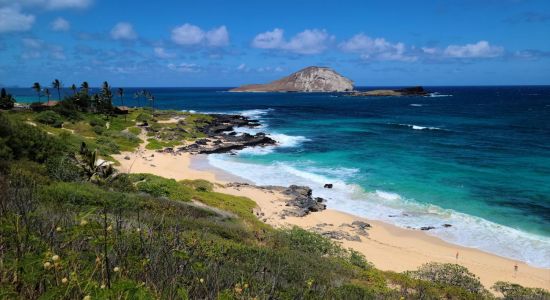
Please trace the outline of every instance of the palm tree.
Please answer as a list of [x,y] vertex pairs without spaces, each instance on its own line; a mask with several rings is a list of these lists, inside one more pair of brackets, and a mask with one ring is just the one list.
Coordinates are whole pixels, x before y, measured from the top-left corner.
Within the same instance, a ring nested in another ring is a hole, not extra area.
[[89,86],[88,82],[84,81],[81,85],[81,89],[84,93],[85,94],[87,95],[89,90]]
[[44,90],[45,95],[46,95],[48,100],[47,103],[48,105],[50,101],[50,95],[51,95],[49,90],[50,89],[46,88]]
[[73,95],[75,95],[77,90],[77,88],[75,84],[72,84],[71,89],[73,91]]
[[55,90],[56,88],[58,92],[58,100],[61,101],[60,88],[61,90],[62,83],[57,79],[56,79],[52,82],[52,86]]
[[118,88],[117,90],[117,94],[120,98],[121,104],[121,106],[124,106],[123,97],[124,93],[124,89],[122,88]]
[[41,97],[41,93],[40,93],[42,89],[40,84],[39,82],[35,82],[32,87],[32,89],[36,91],[37,93],[38,98],[38,102],[41,103],[40,99]]

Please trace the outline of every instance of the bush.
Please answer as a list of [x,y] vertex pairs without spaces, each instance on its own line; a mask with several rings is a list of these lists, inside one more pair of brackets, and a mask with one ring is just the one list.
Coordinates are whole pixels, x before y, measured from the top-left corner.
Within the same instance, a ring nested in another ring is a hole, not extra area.
[[101,126],[97,125],[96,125],[92,127],[92,130],[98,135],[102,135],[105,130],[105,128]]
[[84,180],[84,175],[81,168],[77,165],[75,160],[70,158],[66,156],[61,155],[50,158],[46,161],[46,166],[49,177],[55,180],[71,182],[74,181],[80,181]]
[[47,110],[49,111],[44,111],[37,114],[35,118],[36,121],[53,127],[60,128],[62,127],[63,122],[63,118],[57,113],[53,111]]
[[27,159],[38,162],[44,162],[50,157],[58,155],[63,151],[66,150],[66,146],[56,138],[47,134],[42,130],[18,120],[12,119],[5,113],[0,113],[0,160],[21,159]]
[[193,194],[192,189],[183,185],[179,183],[173,179],[168,179],[161,177],[149,174],[133,174],[129,176],[136,183],[136,187],[139,191],[144,192],[153,196],[158,197],[166,197],[173,200],[190,201]]
[[91,119],[90,118],[89,125],[93,127],[97,126],[104,127],[106,126],[106,121],[100,118],[95,117]]
[[517,284],[499,281],[494,284],[492,288],[498,292],[502,293],[505,300],[545,300],[550,299],[550,292],[544,290],[539,288],[527,288]]
[[407,274],[413,278],[424,280],[444,285],[448,285],[462,288],[472,293],[481,294],[486,292],[479,279],[466,268],[457,264],[445,263],[437,263],[433,262],[422,265],[417,271],[407,272]]
[[136,121],[139,122],[147,122],[152,119],[152,115],[150,114],[145,113],[141,113],[136,117]]
[[11,94],[7,94],[6,90],[3,87],[0,92],[0,109],[10,109],[14,107],[15,100],[13,98]]

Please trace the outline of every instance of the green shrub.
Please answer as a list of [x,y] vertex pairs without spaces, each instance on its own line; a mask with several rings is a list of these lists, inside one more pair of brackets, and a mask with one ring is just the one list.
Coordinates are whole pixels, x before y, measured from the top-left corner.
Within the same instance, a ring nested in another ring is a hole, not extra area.
[[184,185],[179,183],[173,179],[168,179],[161,177],[149,174],[133,174],[129,177],[136,183],[136,187],[138,191],[144,192],[153,196],[158,197],[166,197],[173,200],[190,201],[192,197],[193,193],[192,189]]
[[36,121],[53,127],[60,128],[62,127],[63,122],[63,118],[57,113],[53,111],[48,110],[38,113],[35,118]]
[[433,262],[422,265],[417,271],[408,272],[408,275],[415,279],[419,279],[444,285],[448,285],[462,288],[472,293],[481,294],[486,292],[479,279],[466,268],[458,264],[444,263],[437,263]]
[[550,292],[539,288],[527,288],[517,284],[499,281],[494,284],[492,288],[498,292],[502,294],[505,300],[545,300],[550,299]]
[[94,117],[89,120],[89,125],[93,127],[97,126],[104,127],[106,126],[106,121],[98,117]]
[[61,141],[54,137],[47,134],[42,130],[18,120],[13,119],[8,117],[7,113],[0,113],[0,160],[21,159],[27,159],[38,162],[44,162],[48,157],[57,155],[66,150],[66,146]]
[[92,130],[98,135],[102,135],[105,130],[105,128],[101,126],[97,125],[96,125],[92,127]]
[[141,113],[136,117],[136,121],[139,122],[147,122],[152,119],[152,115],[147,113]]
[[80,181],[84,180],[84,176],[81,168],[77,165],[75,160],[69,157],[64,155],[52,157],[46,161],[45,167],[46,166],[49,177],[55,180],[71,182],[72,181]]
[[100,154],[105,155],[116,154],[120,153],[120,146],[109,137],[107,137],[101,136],[96,139],[97,144],[100,149]]

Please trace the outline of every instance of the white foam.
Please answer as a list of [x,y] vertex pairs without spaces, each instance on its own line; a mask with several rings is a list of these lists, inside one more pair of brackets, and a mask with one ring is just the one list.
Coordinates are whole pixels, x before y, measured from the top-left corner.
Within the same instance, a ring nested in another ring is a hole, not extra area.
[[[236,157],[221,154],[208,156],[209,164],[260,185],[278,185],[287,186],[291,184],[306,185],[312,188],[314,196],[326,198],[330,207],[338,210],[373,219],[389,222],[401,227],[418,228],[422,226],[433,226],[437,228],[426,233],[437,236],[447,241],[470,247],[477,248],[503,256],[523,261],[536,266],[550,268],[550,261],[545,258],[550,257],[550,238],[527,233],[513,228],[491,222],[480,218],[430,204],[424,204],[405,198],[394,192],[379,190],[372,192],[364,191],[360,186],[346,183],[338,175],[334,177],[311,172],[311,168],[299,166],[288,163],[275,162],[270,164],[250,164]],[[316,169],[324,174],[350,172],[350,170],[339,170],[335,171]],[[333,183],[333,189],[323,189],[324,183]],[[451,228],[443,228],[441,224],[452,224]]]
[[430,93],[429,96],[430,97],[434,98],[439,97],[451,97],[454,95],[441,94],[437,92],[433,92],[435,93]]
[[411,124],[395,124],[397,125],[405,127],[408,127],[414,130],[446,130],[444,129],[438,128],[438,127],[422,126]]
[[420,104],[412,103],[414,104],[410,104],[410,106],[417,107],[422,107],[423,105],[424,104]]

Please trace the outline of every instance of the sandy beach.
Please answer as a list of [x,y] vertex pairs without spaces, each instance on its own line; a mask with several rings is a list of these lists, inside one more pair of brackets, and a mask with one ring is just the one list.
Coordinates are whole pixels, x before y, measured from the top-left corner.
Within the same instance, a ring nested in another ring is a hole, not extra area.
[[[360,241],[338,240],[347,248],[352,248],[364,254],[367,260],[373,263],[379,269],[399,272],[416,269],[421,265],[428,262],[457,263],[466,267],[480,278],[482,283],[489,289],[496,281],[508,281],[531,287],[550,288],[550,269],[537,268],[521,262],[505,258],[474,249],[451,244],[418,230],[405,229],[378,221],[365,219],[338,211],[330,209],[330,202],[327,203],[329,209],[319,212],[312,213],[304,217],[289,217],[281,218],[281,213],[284,209],[286,196],[281,193],[252,186],[227,187],[223,185],[237,179],[212,168],[208,169],[200,155],[194,156],[186,153],[176,154],[157,153],[156,151],[146,149],[142,146],[138,151],[131,153],[124,153],[114,156],[121,164],[117,167],[121,172],[138,173],[149,173],[178,180],[189,179],[203,179],[218,183],[217,191],[229,194],[249,197],[258,204],[257,215],[265,222],[275,227],[298,226],[307,229],[315,229],[325,231],[337,231],[356,235],[350,224],[355,221],[366,221],[372,226],[368,230],[368,236],[360,236]],[[518,271],[513,270],[517,263]]]

